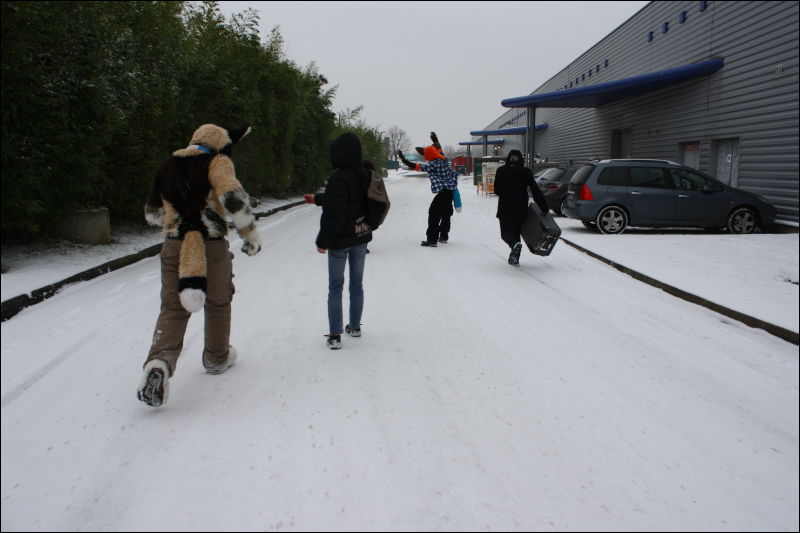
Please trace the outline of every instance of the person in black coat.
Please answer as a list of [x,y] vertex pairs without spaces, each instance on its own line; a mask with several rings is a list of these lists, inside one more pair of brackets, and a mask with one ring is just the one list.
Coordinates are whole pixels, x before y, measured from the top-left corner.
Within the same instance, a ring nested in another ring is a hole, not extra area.
[[497,169],[494,184],[494,190],[498,197],[498,207],[496,216],[499,220],[502,240],[507,243],[511,250],[508,260],[509,265],[518,265],[522,247],[520,239],[520,229],[526,218],[529,199],[527,189],[531,190],[535,202],[546,214],[548,207],[545,198],[535,182],[531,170],[523,165],[524,161],[521,152],[517,150],[511,150],[508,154],[505,165]]
[[[327,344],[332,349],[341,349],[341,336],[345,331],[355,338],[361,335],[360,322],[364,300],[362,284],[367,244],[372,238],[372,230],[367,221],[367,191],[370,181],[369,171],[363,166],[361,143],[356,135],[348,132],[341,135],[332,141],[330,149],[331,162],[334,169],[327,182],[324,195],[304,195],[307,202],[312,202],[323,207],[316,244],[319,253],[328,253],[329,285],[328,300],[329,333]],[[345,266],[349,262],[350,323],[343,327],[342,297]]]

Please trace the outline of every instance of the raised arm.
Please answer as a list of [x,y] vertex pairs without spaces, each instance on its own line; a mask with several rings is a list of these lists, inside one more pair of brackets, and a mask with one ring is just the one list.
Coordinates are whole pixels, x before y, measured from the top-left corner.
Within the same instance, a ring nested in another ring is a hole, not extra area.
[[407,160],[404,156],[402,152],[403,151],[398,150],[397,154],[402,162],[407,166],[411,168],[411,169],[418,170],[419,165],[418,165]]

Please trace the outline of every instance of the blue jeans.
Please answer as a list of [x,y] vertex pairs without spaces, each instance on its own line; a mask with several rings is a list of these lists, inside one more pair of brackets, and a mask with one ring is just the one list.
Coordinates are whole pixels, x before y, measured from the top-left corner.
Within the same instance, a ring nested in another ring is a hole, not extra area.
[[350,280],[349,284],[350,304],[349,315],[350,319],[349,324],[355,328],[360,328],[360,322],[363,309],[364,297],[362,284],[365,262],[367,244],[360,244],[352,247],[337,250],[329,249],[328,254],[329,284],[328,302],[328,316],[331,335],[342,334],[344,331],[343,322],[342,299],[345,266],[349,259],[350,266],[349,273]]

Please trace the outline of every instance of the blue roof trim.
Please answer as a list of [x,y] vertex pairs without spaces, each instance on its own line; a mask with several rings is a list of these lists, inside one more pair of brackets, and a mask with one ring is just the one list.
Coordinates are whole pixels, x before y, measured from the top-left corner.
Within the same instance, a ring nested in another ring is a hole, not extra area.
[[[482,145],[485,143],[482,141],[470,141],[468,142],[460,142],[457,144],[462,145]],[[505,139],[489,139],[488,141],[487,139],[487,144],[503,144],[505,141]]]
[[540,107],[583,107],[587,108],[598,107],[625,98],[639,95],[713,73],[722,68],[724,64],[724,58],[714,58],[714,59],[609,82],[583,87],[541,94],[503,99],[500,105],[511,108],[533,106]]
[[[462,142],[459,142],[459,145],[482,145],[485,143],[482,141],[466,141]],[[501,144],[505,143],[505,139],[488,139],[486,144]]]
[[[503,129],[470,131],[470,135],[474,136],[495,135],[519,135],[527,133],[527,127],[524,126],[520,127]],[[548,128],[548,123],[537,124],[535,128],[539,132]]]

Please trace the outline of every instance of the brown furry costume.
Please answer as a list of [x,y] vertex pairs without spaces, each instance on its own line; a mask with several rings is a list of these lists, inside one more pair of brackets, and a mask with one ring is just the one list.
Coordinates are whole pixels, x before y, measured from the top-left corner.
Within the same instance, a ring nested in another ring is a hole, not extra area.
[[213,124],[204,124],[194,132],[189,146],[176,151],[161,165],[156,173],[153,188],[145,206],[145,217],[149,224],[162,226],[167,238],[182,239],[179,269],[179,287],[181,304],[187,311],[195,312],[203,308],[207,284],[205,240],[223,238],[227,233],[226,217],[229,212],[237,232],[244,241],[242,251],[252,256],[260,251],[261,246],[253,215],[249,207],[249,197],[236,177],[233,163],[229,156],[232,146],[251,131],[249,126],[230,131]]

